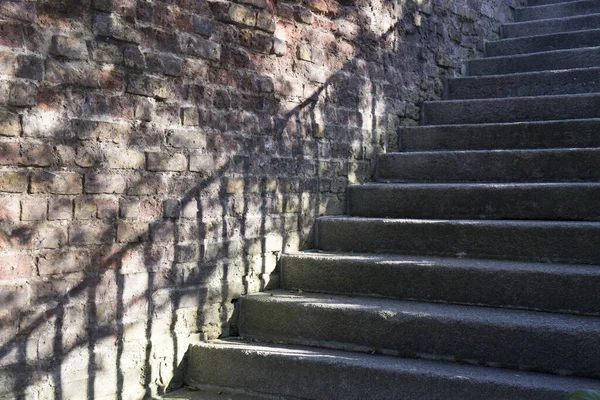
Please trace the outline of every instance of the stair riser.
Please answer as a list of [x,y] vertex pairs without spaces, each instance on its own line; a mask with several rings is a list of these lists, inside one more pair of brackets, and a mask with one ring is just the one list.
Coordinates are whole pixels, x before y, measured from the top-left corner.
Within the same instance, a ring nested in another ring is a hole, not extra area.
[[451,100],[516,97],[573,94],[600,93],[600,68],[593,69],[572,70],[529,74],[507,75],[484,77],[460,78],[448,80],[447,91],[447,98]]
[[526,123],[499,125],[465,125],[443,126],[426,126],[403,128],[399,134],[400,149],[405,151],[470,150],[527,149],[577,148],[600,147],[600,120],[585,120],[583,121],[564,121],[537,123]]
[[530,121],[541,121],[592,118],[600,118],[600,94],[583,95],[513,98],[494,100],[467,100],[426,102],[423,106],[423,123],[429,125],[460,124],[495,123]]
[[503,56],[541,52],[562,49],[567,49],[600,46],[600,30],[589,30],[587,31],[582,31],[544,36],[537,36],[518,39],[505,40],[490,42],[486,43],[485,51],[485,55],[489,57]]
[[478,182],[559,182],[594,181],[600,179],[600,150],[570,150],[526,151],[476,152],[455,153],[451,152],[425,153],[396,153],[382,154],[379,158],[378,176],[380,181],[393,181],[423,183]]
[[515,11],[515,21],[519,22],[526,21],[536,20],[557,18],[600,12],[600,4],[594,0],[586,0],[582,1],[576,1],[536,7],[529,7],[517,9]]
[[317,232],[318,248],[327,251],[393,253],[412,255],[451,256],[546,262],[557,262],[587,264],[600,264],[600,246],[590,246],[590,243],[600,243],[600,223],[524,223],[499,221],[495,223],[491,221],[469,221],[464,223],[444,221],[394,220],[366,219],[320,218],[317,222]]
[[573,68],[587,68],[600,66],[600,48],[588,48],[584,49],[563,50],[512,57],[491,58],[472,60],[468,62],[468,71],[470,76],[475,76],[496,75],[527,72],[557,70]]
[[[479,400],[483,399],[496,400],[539,398],[550,400],[564,400],[577,386],[576,382],[566,382],[563,386],[555,385],[548,387],[525,384],[520,376],[515,376],[513,382],[508,379],[498,382],[487,376],[475,376],[469,375],[468,379],[456,379],[468,373],[464,367],[457,367],[455,372],[446,374],[427,370],[417,361],[411,369],[395,370],[383,368],[381,360],[385,357],[375,357],[372,365],[359,365],[346,361],[343,352],[323,357],[297,351],[295,356],[255,352],[244,352],[193,346],[189,349],[191,362],[188,378],[195,382],[246,389],[296,398],[342,400],[387,399],[397,398],[400,392],[405,399]],[[339,360],[337,364],[332,361]]]
[[589,29],[600,29],[600,14],[596,15],[594,14],[569,18],[534,21],[523,23],[508,24],[502,26],[502,38],[512,38],[550,34],[555,33],[577,31]]
[[[563,326],[522,326],[495,321],[493,315],[486,321],[475,319],[466,319],[461,315],[448,315],[443,317],[417,312],[403,312],[399,309],[364,309],[351,306],[332,308],[307,304],[260,301],[250,296],[240,299],[240,336],[248,338],[296,344],[320,345],[329,343],[388,350],[399,356],[420,358],[433,355],[450,360],[471,360],[478,364],[492,364],[515,368],[521,367],[541,371],[573,371],[576,375],[594,377],[600,375],[600,329],[595,331],[568,329]],[[581,348],[589,349],[582,355]],[[579,354],[574,360],[572,354]]]
[[597,289],[600,285],[600,275],[586,274],[580,269],[568,271],[563,268],[556,268],[552,271],[528,270],[498,266],[479,267],[469,260],[453,263],[441,261],[419,260],[401,262],[336,259],[327,259],[288,255],[282,257],[282,287],[286,289],[300,289],[304,291],[362,296],[379,296],[404,300],[483,305],[493,307],[521,308],[538,310],[596,315],[600,314],[600,306],[597,301]]
[[553,186],[535,187],[486,185],[468,186],[409,187],[397,186],[391,187],[384,185],[370,186],[353,186],[349,188],[349,214],[353,216],[366,217],[412,218],[463,219],[502,219],[525,220],[600,220],[600,186]]

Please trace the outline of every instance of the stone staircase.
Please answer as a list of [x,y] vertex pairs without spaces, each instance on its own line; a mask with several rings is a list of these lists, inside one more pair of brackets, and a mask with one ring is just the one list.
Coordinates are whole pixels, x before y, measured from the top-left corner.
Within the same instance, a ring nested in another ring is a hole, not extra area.
[[566,399],[577,389],[600,389],[600,97],[600,0],[530,0],[530,6],[516,11],[516,22],[503,27],[503,40],[486,44],[486,58],[468,62],[469,77],[449,80],[445,100],[424,103],[423,126],[404,129],[399,137],[401,152],[381,155],[376,183],[349,188],[348,216],[325,217],[317,220],[317,251],[282,256],[282,290],[243,297],[239,302],[239,338],[198,343],[190,347],[188,379],[191,384],[243,391],[245,396],[302,399]]

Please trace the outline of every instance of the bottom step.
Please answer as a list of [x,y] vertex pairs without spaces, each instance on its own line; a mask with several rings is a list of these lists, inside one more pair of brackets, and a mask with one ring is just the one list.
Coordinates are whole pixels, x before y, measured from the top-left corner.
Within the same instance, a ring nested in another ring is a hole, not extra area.
[[330,350],[308,347],[251,343],[239,340],[219,340],[191,345],[188,378],[196,384],[235,388],[293,399],[334,399],[347,400],[388,399],[501,400],[531,399],[564,400],[572,393],[580,389],[600,389],[600,381],[482,367],[468,366],[421,360],[404,359],[386,356]]

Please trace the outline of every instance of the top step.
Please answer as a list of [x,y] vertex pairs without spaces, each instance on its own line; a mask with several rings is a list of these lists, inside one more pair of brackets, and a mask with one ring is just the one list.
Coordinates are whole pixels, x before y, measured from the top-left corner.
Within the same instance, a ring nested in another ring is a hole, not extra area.
[[520,8],[515,10],[515,21],[518,22],[557,18],[596,13],[600,12],[600,2],[593,0],[581,0],[577,1],[574,1],[530,7]]

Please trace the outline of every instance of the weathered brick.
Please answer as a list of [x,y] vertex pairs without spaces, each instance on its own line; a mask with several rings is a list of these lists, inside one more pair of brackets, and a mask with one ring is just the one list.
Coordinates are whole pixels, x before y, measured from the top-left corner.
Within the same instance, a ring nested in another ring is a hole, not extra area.
[[[0,286],[0,302],[2,303],[5,310],[16,310],[20,308],[26,308],[29,304],[29,298],[30,300],[28,284],[24,283],[13,283],[3,282]],[[13,364],[18,364],[20,358],[26,355],[24,354],[17,353],[18,355],[13,362],[8,361],[12,358],[10,352],[4,352],[2,365]],[[6,319],[2,325],[8,325]],[[3,328],[2,334],[6,333]],[[13,339],[14,336],[10,335]]]
[[47,200],[38,198],[29,198],[31,199],[21,200],[21,207],[22,211],[21,218],[24,221],[36,221],[45,220],[47,216]]
[[175,226],[172,222],[168,221],[161,221],[152,224],[150,229],[151,233],[151,240],[155,243],[169,243],[175,241]]
[[143,169],[145,166],[145,154],[139,151],[120,148],[112,148],[104,151],[104,155],[108,168],[115,169]]
[[35,137],[44,138],[55,137],[58,135],[64,135],[65,139],[67,136],[64,131],[65,121],[58,112],[52,110],[42,109],[39,106],[35,111],[22,114],[22,134],[26,137]]
[[88,59],[88,51],[86,41],[81,39],[69,37],[61,35],[56,35],[52,37],[51,53],[60,56],[75,60],[84,60]]
[[15,165],[19,164],[21,159],[19,143],[15,142],[0,142],[0,165]]
[[107,141],[117,143],[121,141],[122,137],[126,135],[128,130],[128,126],[124,124],[104,122],[102,121],[97,121],[73,119],[71,122],[71,129],[79,140],[90,140]]
[[119,64],[123,61],[123,57],[122,53],[120,49],[117,45],[112,44],[103,42],[93,42],[92,59],[95,61],[105,63]]
[[197,149],[205,149],[207,145],[207,139],[206,135],[200,131],[196,130],[171,130],[167,132],[167,140],[170,145],[174,147],[180,148]]
[[181,46],[187,55],[202,58],[208,60],[218,61],[221,57],[221,45],[203,38],[190,35],[180,35]]
[[114,242],[115,236],[115,230],[113,224],[99,223],[101,222],[94,223],[88,221],[84,222],[73,223],[69,228],[69,245],[82,246],[97,244],[109,244]]
[[115,219],[118,217],[119,209],[119,204],[117,199],[113,198],[100,198],[96,200],[97,212],[97,218],[102,219]]
[[17,69],[17,58],[14,53],[6,51],[0,51],[0,75],[8,75],[12,76],[16,75]]
[[71,220],[73,213],[73,203],[71,199],[65,198],[49,198],[48,213],[48,220]]
[[0,15],[10,18],[13,18],[18,20],[30,22],[34,20],[35,16],[35,10],[34,5],[23,1],[13,0],[6,0],[0,3]]
[[167,80],[155,77],[140,75],[129,75],[127,87],[127,92],[149,97],[155,97],[161,99],[165,99],[170,97],[172,93]]
[[273,40],[273,53],[277,55],[278,56],[283,56],[286,54],[287,50],[287,46],[285,40],[278,37],[274,37]]
[[148,239],[149,233],[149,223],[131,222],[120,222],[117,228],[117,242],[133,242],[144,241]]
[[294,13],[296,21],[311,25],[313,24],[314,17],[312,12],[308,9],[304,7],[300,6],[296,7],[295,6]]
[[147,153],[147,169],[151,171],[185,171],[187,167],[187,158],[182,154],[173,154],[173,155],[166,153],[150,152],[152,153]]
[[180,216],[181,210],[181,203],[179,200],[175,199],[168,199],[164,201],[163,206],[163,213],[165,218],[177,218]]
[[256,25],[257,17],[257,13],[253,9],[239,5],[235,4],[231,4],[228,11],[228,16],[230,21],[234,23],[239,24],[243,26],[253,27]]
[[108,15],[102,14],[95,14],[93,22],[95,32],[102,36],[108,36],[118,40],[136,43],[141,43],[141,34],[136,30],[129,26],[115,15],[113,14]]
[[197,172],[210,173],[214,171],[215,167],[215,162],[213,156],[210,154],[190,154],[190,171]]
[[197,107],[182,107],[181,110],[181,115],[182,125],[187,126],[195,126],[199,125],[199,113]]
[[19,115],[5,111],[0,110],[0,136],[10,136],[14,137],[16,136],[20,136],[21,132],[21,125]]
[[35,259],[33,256],[26,254],[0,254],[0,280],[8,280],[26,278],[30,278],[35,272]]
[[30,55],[19,55],[17,58],[18,67],[16,76],[22,78],[35,80],[39,81],[42,80],[44,72],[44,66],[43,59],[39,57]]
[[276,23],[273,15],[265,11],[260,11],[257,15],[256,27],[259,29],[270,33],[274,33],[276,29]]
[[38,87],[35,83],[26,81],[14,81],[10,83],[9,99],[8,100],[10,105],[21,107],[26,107],[33,106],[37,104]]
[[214,19],[199,15],[193,15],[193,20],[192,20],[194,32],[208,38],[211,36],[214,29],[215,23]]
[[66,226],[49,223],[43,223],[35,227],[34,243],[37,248],[57,249],[65,245],[67,241],[67,230]]
[[67,251],[54,251],[41,254],[38,260],[38,269],[41,276],[50,275],[63,274],[78,271],[84,271],[90,266],[90,259],[88,254],[84,252],[73,250]]
[[77,197],[74,201],[74,213],[75,219],[80,220],[87,220],[95,218],[97,210],[95,201],[93,197],[89,196],[85,196],[81,197]]
[[301,60],[307,61],[311,61],[312,57],[312,51],[311,46],[310,46],[306,44],[301,44],[297,46],[297,58]]
[[199,249],[197,244],[187,244],[183,245],[175,245],[175,262],[180,263],[185,263],[190,262],[197,261],[199,257]]
[[66,172],[58,171],[54,172],[50,171],[41,171],[39,172],[33,172],[31,180],[31,193],[38,193],[63,194],[77,194],[82,192],[82,177],[80,174],[73,172]]
[[49,166],[53,163],[54,159],[54,152],[52,146],[48,144],[42,143],[31,143],[29,144],[23,144],[21,147],[21,155],[20,164],[27,166],[32,166],[45,167]]
[[28,173],[23,171],[16,172],[8,171],[0,171],[0,192],[8,192],[15,193],[26,192],[28,185]]
[[132,45],[122,47],[123,59],[124,65],[130,68],[139,69],[145,69],[147,66],[146,62],[146,58],[139,47]]
[[20,200],[16,197],[0,196],[0,222],[7,222],[11,223],[18,222],[20,217]]
[[124,218],[141,219],[155,219],[161,217],[161,205],[158,200],[149,198],[141,199],[122,198],[119,203],[120,207],[120,216]]
[[108,194],[119,194],[125,192],[126,182],[125,178],[121,175],[109,174],[91,173],[85,175],[85,183],[84,188],[86,193],[95,194],[105,193]]

